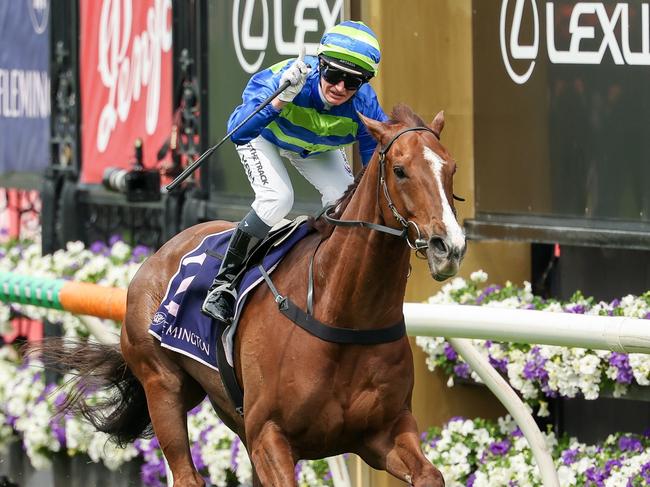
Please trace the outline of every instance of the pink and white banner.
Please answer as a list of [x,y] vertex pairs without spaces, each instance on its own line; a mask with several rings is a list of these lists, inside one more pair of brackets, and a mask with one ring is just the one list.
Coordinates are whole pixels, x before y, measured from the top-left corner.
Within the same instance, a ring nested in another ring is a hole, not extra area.
[[172,0],[80,0],[81,33],[80,46],[80,72],[82,119],[82,164],[81,181],[85,183],[100,183],[105,167],[128,168],[133,160],[135,139],[142,138],[144,151],[144,165],[151,169],[156,163],[156,153],[170,133],[172,122]]

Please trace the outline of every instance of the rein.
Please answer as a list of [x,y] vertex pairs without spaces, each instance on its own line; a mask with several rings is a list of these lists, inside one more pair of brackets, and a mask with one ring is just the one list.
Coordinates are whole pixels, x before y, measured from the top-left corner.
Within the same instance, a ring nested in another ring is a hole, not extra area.
[[[310,260],[308,279],[307,306],[307,312],[303,311],[289,298],[280,294],[276,288],[267,272],[260,265],[259,269],[273,295],[279,311],[296,324],[318,338],[330,342],[342,344],[373,345],[392,342],[404,337],[406,333],[404,319],[386,328],[365,330],[337,327],[324,324],[314,318],[313,311],[314,280],[313,275],[314,257],[321,243],[318,244]],[[420,229],[416,223],[408,220],[402,216],[394,205],[387,186],[385,177],[386,155],[397,138],[406,133],[416,131],[423,131],[430,132],[437,138],[435,132],[427,127],[411,127],[403,130],[394,135],[390,140],[379,152],[380,175],[379,182],[389,207],[395,218],[402,225],[402,230],[375,223],[358,220],[340,220],[330,216],[333,206],[326,207],[321,214],[328,223],[339,226],[367,228],[405,239],[410,248],[416,251],[416,255],[427,247],[426,241],[422,239]],[[412,243],[409,238],[408,231],[411,225],[417,233],[417,237]]]
[[[408,220],[401,215],[394,204],[390,195],[386,182],[386,155],[393,144],[400,136],[408,132],[421,131],[429,132],[438,138],[434,131],[427,127],[420,126],[405,129],[395,134],[383,148],[378,151],[379,156],[380,174],[378,185],[381,187],[389,208],[397,221],[402,227],[401,231],[391,227],[370,222],[355,220],[342,220],[334,218],[329,215],[335,206],[330,206],[324,209],[322,216],[329,223],[338,226],[367,228],[399,237],[405,239],[410,248],[416,252],[416,256],[424,258],[423,252],[427,247],[427,241],[421,237],[421,233],[417,224],[413,221]],[[417,238],[412,242],[408,235],[409,226],[412,226],[417,234]]]

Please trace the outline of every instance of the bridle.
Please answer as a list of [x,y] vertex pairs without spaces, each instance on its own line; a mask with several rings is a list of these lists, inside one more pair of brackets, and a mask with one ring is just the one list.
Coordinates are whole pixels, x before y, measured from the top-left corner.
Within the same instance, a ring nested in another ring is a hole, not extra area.
[[[404,318],[391,326],[379,329],[361,330],[352,328],[338,327],[322,323],[313,316],[314,298],[314,265],[315,257],[319,247],[326,240],[322,239],[315,247],[310,260],[308,272],[308,286],[305,312],[287,296],[283,296],[276,288],[267,272],[259,265],[259,270],[270,289],[281,313],[309,333],[325,341],[341,344],[374,345],[392,342],[403,338],[406,334]],[[380,177],[378,183],[378,192],[380,187],[395,218],[401,226],[402,230],[374,223],[356,220],[342,220],[334,218],[329,215],[334,206],[327,206],[321,214],[326,221],[334,225],[352,227],[363,227],[403,238],[416,253],[422,253],[425,259],[424,251],[427,247],[427,242],[422,238],[420,230],[416,223],[405,218],[399,213],[392,200],[386,182],[386,154],[397,138],[406,133],[414,131],[428,131],[438,138],[434,131],[427,127],[413,127],[398,132],[379,152]],[[415,229],[417,236],[413,242],[409,239],[408,231],[411,226]]]
[[[374,223],[356,220],[342,220],[331,217],[330,214],[335,206],[329,206],[323,210],[323,216],[326,221],[331,224],[341,226],[358,226],[372,229],[377,231],[404,238],[411,249],[415,251],[417,256],[426,258],[425,252],[428,245],[426,240],[422,238],[422,234],[416,222],[408,220],[401,215],[394,204],[387,186],[386,179],[386,154],[397,139],[405,133],[417,131],[423,131],[431,133],[439,140],[438,136],[432,129],[422,126],[403,129],[392,137],[385,146],[378,151],[379,157],[379,168],[380,174],[378,182],[386,199],[388,206],[395,218],[402,228],[401,230],[386,226]],[[408,231],[411,226],[418,236],[411,242]]]

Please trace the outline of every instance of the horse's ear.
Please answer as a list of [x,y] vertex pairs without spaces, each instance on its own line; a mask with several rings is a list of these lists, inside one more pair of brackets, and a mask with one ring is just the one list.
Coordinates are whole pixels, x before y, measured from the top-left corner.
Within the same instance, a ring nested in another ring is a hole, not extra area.
[[444,126],[445,121],[444,118],[444,111],[440,111],[440,113],[439,111],[432,122],[431,121],[430,127],[434,132],[439,139]]
[[357,114],[368,130],[373,137],[380,143],[382,142],[382,139],[386,131],[386,129],[383,123],[379,121],[366,117],[357,111]]

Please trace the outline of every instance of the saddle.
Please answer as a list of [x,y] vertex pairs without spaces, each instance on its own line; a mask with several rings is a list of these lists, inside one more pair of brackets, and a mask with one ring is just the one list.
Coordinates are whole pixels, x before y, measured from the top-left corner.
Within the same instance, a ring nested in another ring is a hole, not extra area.
[[199,246],[184,256],[180,261],[179,269],[170,281],[166,295],[152,321],[148,332],[161,341],[161,346],[190,357],[219,372],[225,387],[238,413],[243,416],[243,392],[237,380],[233,364],[233,343],[238,323],[248,295],[260,282],[265,281],[278,305],[279,312],[312,335],[329,342],[341,344],[372,345],[387,343],[401,339],[406,333],[403,319],[391,326],[379,329],[361,330],[324,324],[313,317],[313,254],[310,263],[306,313],[287,296],[281,296],[269,276],[292,247],[313,230],[307,223],[308,217],[300,217],[290,222],[285,222],[273,228],[266,239],[253,251],[245,263],[245,267],[234,279],[238,294],[233,323],[228,326],[201,313],[200,309],[206,292],[223,259],[233,229],[215,234],[206,236]]
[[179,268],[170,280],[166,294],[153,318],[148,331],[161,342],[161,346],[185,355],[215,370],[219,370],[224,378],[234,363],[232,354],[234,338],[238,322],[248,296],[264,279],[261,272],[272,273],[291,248],[313,230],[307,223],[308,217],[304,216],[291,221],[284,221],[272,229],[268,236],[248,258],[245,269],[236,276],[238,295],[233,324],[226,327],[200,312],[201,305],[214,276],[218,271],[229,242],[233,229],[206,236],[200,244],[181,258]]

